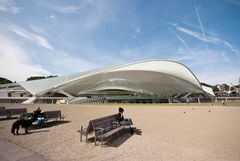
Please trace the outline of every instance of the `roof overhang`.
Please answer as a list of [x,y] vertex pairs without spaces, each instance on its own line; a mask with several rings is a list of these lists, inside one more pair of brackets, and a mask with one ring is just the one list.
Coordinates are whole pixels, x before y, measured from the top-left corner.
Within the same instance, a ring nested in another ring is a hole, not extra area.
[[121,79],[126,79],[137,84],[139,88],[140,87],[147,91],[151,91],[153,93],[161,95],[172,95],[177,93],[192,92],[203,92],[203,89],[195,75],[191,71],[191,70],[184,65],[177,62],[164,60],[151,60],[147,61],[143,61],[121,65],[116,66],[83,73],[79,73],[71,75],[52,78],[41,80],[22,82],[18,83],[22,86],[32,94],[35,95],[40,96],[48,92],[54,91],[61,90],[76,96],[82,91],[91,89],[99,83],[107,80],[116,78]]

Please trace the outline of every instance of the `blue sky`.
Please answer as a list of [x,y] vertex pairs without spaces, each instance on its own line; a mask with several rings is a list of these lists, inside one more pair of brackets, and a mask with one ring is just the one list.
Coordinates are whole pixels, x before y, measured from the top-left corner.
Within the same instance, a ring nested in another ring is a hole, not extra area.
[[230,83],[237,84],[240,74],[240,0],[234,0],[120,0],[27,0],[0,0],[0,76],[8,78],[13,81],[25,81],[27,77],[35,75],[62,75],[85,71],[122,63],[151,59],[175,60],[188,66],[201,81],[212,84],[221,83]]

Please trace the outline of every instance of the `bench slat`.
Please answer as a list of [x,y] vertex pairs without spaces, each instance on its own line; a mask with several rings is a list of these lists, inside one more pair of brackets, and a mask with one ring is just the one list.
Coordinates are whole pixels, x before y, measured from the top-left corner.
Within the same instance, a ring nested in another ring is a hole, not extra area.
[[26,113],[27,111],[27,109],[25,108],[20,108],[18,109],[5,109],[7,113],[9,113],[13,115],[19,115],[23,113]]
[[5,116],[7,114],[5,108],[4,110],[0,110],[0,116]]
[[96,122],[100,122],[99,123],[100,124],[102,120],[109,118],[116,118],[116,114],[115,114],[113,115],[112,115],[100,118],[92,120],[90,120],[87,128],[87,133],[92,133],[94,130],[92,124],[93,122],[97,123],[96,125],[97,125],[99,124]]
[[108,132],[101,135],[95,136],[99,139],[103,139],[102,138],[104,139],[112,135],[126,127],[127,126],[120,126],[116,128],[111,130],[111,131]]
[[27,111],[27,109],[25,108],[17,108],[15,109],[1,109],[0,112],[0,116],[4,116],[11,117],[13,115],[21,115],[22,113],[26,113]]

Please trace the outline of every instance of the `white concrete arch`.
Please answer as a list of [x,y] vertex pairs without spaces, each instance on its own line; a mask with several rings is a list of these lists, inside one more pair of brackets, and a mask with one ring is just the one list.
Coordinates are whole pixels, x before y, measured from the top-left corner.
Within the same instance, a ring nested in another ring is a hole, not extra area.
[[[77,96],[85,91],[93,91],[96,86],[100,83],[108,81],[112,79],[122,79],[130,81],[129,86],[134,84],[134,88],[151,93],[155,95],[165,96],[169,96],[180,93],[192,92],[193,93],[199,93],[203,92],[202,87],[195,75],[191,71],[191,70],[184,65],[180,63],[172,61],[164,60],[149,60],[147,61],[142,61],[120,65],[103,69],[87,72],[53,78],[41,80],[22,82],[18,83],[21,85],[32,94],[36,96],[40,96],[48,92],[53,92],[59,90],[63,91],[72,95]],[[121,88],[118,84],[118,89]],[[108,89],[106,86],[104,89]],[[123,87],[127,89],[131,88]],[[111,85],[111,90],[113,87]]]

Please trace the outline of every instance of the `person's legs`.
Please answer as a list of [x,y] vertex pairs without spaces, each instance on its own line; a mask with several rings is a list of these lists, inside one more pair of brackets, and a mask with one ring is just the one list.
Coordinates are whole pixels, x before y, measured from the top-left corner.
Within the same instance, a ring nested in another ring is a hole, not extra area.
[[131,118],[129,118],[127,119],[128,125],[133,125]]
[[128,125],[128,122],[125,120],[121,121],[120,124],[121,126],[126,125]]
[[45,125],[45,121],[43,117],[38,117],[37,120],[37,124],[39,127],[43,127]]
[[41,118],[39,116],[37,119],[37,126],[40,127],[41,127]]
[[44,128],[46,125],[46,121],[42,116],[42,122],[41,123]]
[[130,119],[126,119],[122,121],[121,120],[120,125],[133,125],[132,120]]

